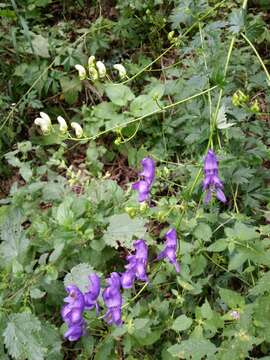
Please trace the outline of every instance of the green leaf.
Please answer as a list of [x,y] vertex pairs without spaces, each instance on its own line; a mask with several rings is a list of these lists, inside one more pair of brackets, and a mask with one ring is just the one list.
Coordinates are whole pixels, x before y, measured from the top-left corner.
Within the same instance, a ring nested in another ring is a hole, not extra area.
[[20,210],[15,208],[7,212],[6,216],[2,224],[0,224],[0,230],[2,242],[0,245],[0,258],[2,264],[11,264],[13,260],[19,261],[23,261],[27,250],[29,245],[29,241],[26,235],[21,226],[21,222],[23,222],[22,217]]
[[230,15],[229,18],[229,22],[230,28],[229,28],[231,32],[236,34],[243,30],[244,26],[244,13],[242,9],[234,9]]
[[223,251],[227,248],[228,244],[229,243],[225,240],[227,239],[219,239],[208,247],[207,250],[211,252],[219,252]]
[[206,242],[209,242],[211,239],[212,234],[212,230],[211,230],[210,226],[204,223],[199,223],[197,227],[195,228],[194,235],[197,239],[200,239]]
[[132,249],[133,239],[135,236],[138,240],[140,238],[144,238],[146,231],[145,224],[145,220],[137,218],[132,219],[126,214],[121,214],[117,215],[114,215],[109,218],[109,225],[106,232],[103,237],[104,242],[108,245],[112,247],[118,248],[120,245],[127,248]]
[[217,350],[214,344],[208,340],[195,338],[194,339],[190,338],[192,339],[185,340],[180,343],[182,344],[176,344],[172,346],[168,349],[169,352],[172,356],[177,357],[181,359],[189,359],[198,360],[205,359],[205,356],[210,357],[208,356],[213,356],[216,352]]
[[185,315],[181,315],[175,319],[173,323],[171,328],[176,331],[182,331],[186,330],[191,326],[193,321]]
[[270,271],[269,271],[265,273],[264,273],[258,281],[256,285],[250,290],[250,294],[253,295],[257,296],[258,295],[262,295],[266,292],[270,292]]
[[82,86],[81,82],[77,76],[72,78],[68,77],[62,77],[60,78],[60,82],[64,97],[65,101],[70,105],[74,104],[77,101],[80,90],[81,92]]
[[89,288],[89,275],[94,271],[91,265],[90,265],[86,263],[82,263],[77,265],[71,269],[70,273],[67,274],[64,279],[64,286],[66,287],[69,285],[75,285],[83,292],[87,292]]
[[30,297],[33,299],[39,299],[45,296],[46,294],[46,292],[39,290],[41,289],[35,288],[31,288],[30,291]]
[[20,173],[23,178],[26,182],[29,182],[32,176],[32,171],[29,163],[21,163],[20,168]]
[[33,49],[35,54],[39,56],[44,58],[48,58],[50,57],[49,52],[49,46],[48,39],[39,34],[34,34],[33,36],[32,43]]
[[155,111],[160,110],[160,108],[157,104],[153,99],[153,98],[148,95],[140,95],[134,99],[130,105],[130,111],[135,117],[139,117],[148,114],[152,112],[157,112]]
[[229,308],[234,309],[238,307],[244,306],[245,302],[244,298],[241,295],[234,291],[228,289],[220,288],[219,289],[219,293],[222,300]]
[[42,345],[39,335],[41,328],[40,322],[33,314],[29,313],[15,313],[10,316],[9,321],[3,335],[4,337],[4,342],[9,354],[16,359],[21,360],[43,360],[46,349]]
[[123,106],[127,105],[128,101],[129,101],[133,100],[135,96],[134,95],[130,89],[130,88],[125,85],[119,84],[109,84],[105,86],[105,91],[110,100],[115,104],[119,106]]
[[67,198],[62,204],[60,204],[57,210],[56,215],[56,219],[60,226],[61,225],[67,226],[71,225],[74,219],[74,215],[71,209],[70,208],[72,201],[72,199],[71,198]]

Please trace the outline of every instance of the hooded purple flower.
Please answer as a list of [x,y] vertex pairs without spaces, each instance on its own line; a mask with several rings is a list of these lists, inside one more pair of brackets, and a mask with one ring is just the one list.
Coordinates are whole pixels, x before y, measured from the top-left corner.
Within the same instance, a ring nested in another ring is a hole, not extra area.
[[170,263],[174,265],[175,267],[176,272],[180,272],[180,267],[178,263],[176,258],[177,244],[177,235],[176,230],[172,227],[165,235],[166,241],[164,250],[159,254],[157,258],[158,260],[166,258],[168,259]]
[[134,282],[136,278],[142,281],[148,281],[148,278],[146,272],[148,253],[148,247],[144,240],[138,240],[134,242],[134,247],[136,251],[136,254],[127,256],[128,264],[125,266],[126,270],[122,275],[121,280],[122,287],[126,289],[132,287]]
[[143,165],[143,171],[138,174],[142,177],[142,180],[140,180],[136,182],[132,185],[132,188],[138,191],[139,197],[139,202],[142,202],[148,200],[152,184],[154,180],[155,174],[155,162],[151,158],[145,157],[141,162],[142,167]]
[[94,309],[92,308],[96,307],[97,314],[99,310],[98,302],[97,304],[97,299],[99,295],[100,291],[100,280],[99,276],[94,273],[89,276],[90,286],[90,287],[88,292],[84,294],[85,308],[89,310]]
[[122,297],[120,290],[121,286],[121,282],[119,274],[115,272],[113,272],[110,277],[111,278],[106,279],[108,286],[103,292],[103,298],[104,302],[108,309],[104,317],[106,321],[110,324],[114,323],[115,325],[120,326],[122,323],[121,315]]
[[218,175],[218,162],[217,158],[215,154],[212,150],[209,150],[205,158],[204,163],[204,172],[203,191],[206,191],[205,199],[204,200],[206,204],[208,204],[211,198],[213,192],[214,194],[215,192],[217,199],[224,203],[226,202],[226,198],[222,190],[224,189],[223,184],[220,179]]
[[78,287],[74,285],[70,285],[65,288],[69,295],[64,299],[67,304],[62,307],[61,314],[63,319],[66,323],[68,325],[68,329],[64,336],[66,338],[70,341],[75,341],[79,339],[85,332],[85,322],[83,318],[83,313],[85,305],[84,297]]

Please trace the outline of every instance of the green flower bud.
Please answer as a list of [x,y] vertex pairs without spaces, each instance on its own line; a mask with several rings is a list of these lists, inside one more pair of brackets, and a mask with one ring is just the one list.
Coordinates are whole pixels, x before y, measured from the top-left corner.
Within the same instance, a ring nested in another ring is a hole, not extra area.
[[252,104],[250,108],[251,111],[255,113],[256,113],[260,112],[260,108],[258,100],[256,99]]
[[130,207],[125,207],[125,210],[127,214],[128,214],[130,218],[134,218],[136,216],[137,212],[136,208]]

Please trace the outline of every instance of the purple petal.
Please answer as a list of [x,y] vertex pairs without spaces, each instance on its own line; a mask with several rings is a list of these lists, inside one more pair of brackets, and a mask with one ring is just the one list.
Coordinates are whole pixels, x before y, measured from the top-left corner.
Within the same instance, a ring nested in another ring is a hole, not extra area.
[[226,201],[227,201],[225,196],[222,190],[221,189],[217,189],[216,191],[216,195],[218,199],[219,200],[224,203],[226,203]]
[[212,194],[211,190],[208,190],[206,193],[204,200],[204,203],[207,204],[208,204],[211,198]]
[[121,283],[123,288],[126,289],[132,288],[135,278],[135,273],[132,271],[128,271],[123,273],[121,279]]
[[151,158],[147,157],[141,161],[141,163],[143,167],[143,173],[142,171],[139,175],[144,177],[148,184],[152,184],[153,181],[155,176],[155,162]]

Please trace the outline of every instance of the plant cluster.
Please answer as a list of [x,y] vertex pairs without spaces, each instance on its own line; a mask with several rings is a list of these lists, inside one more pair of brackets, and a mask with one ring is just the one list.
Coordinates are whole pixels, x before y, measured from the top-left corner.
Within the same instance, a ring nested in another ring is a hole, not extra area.
[[[269,91],[269,2],[262,0],[148,0],[80,1],[62,0],[12,0],[0,6],[1,27],[0,94],[1,113],[0,250],[0,359],[31,360],[117,360],[171,360],[176,359],[209,360],[270,359],[270,224],[269,166],[270,162]],[[143,166],[138,178],[136,169]]]

